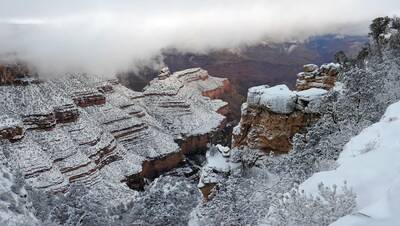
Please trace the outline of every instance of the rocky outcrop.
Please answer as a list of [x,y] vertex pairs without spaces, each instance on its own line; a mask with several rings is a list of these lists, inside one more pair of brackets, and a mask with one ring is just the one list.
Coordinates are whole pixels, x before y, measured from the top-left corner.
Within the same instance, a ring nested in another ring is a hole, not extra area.
[[215,138],[214,134],[221,130],[226,122],[225,117],[217,111],[226,106],[225,102],[202,96],[202,91],[225,86],[223,80],[209,76],[206,71],[197,68],[171,74],[164,79],[154,79],[143,92],[137,92],[127,89],[116,81],[83,74],[74,74],[61,78],[27,84],[23,86],[8,85],[0,86],[0,112],[2,116],[0,120],[0,142],[7,162],[21,172],[27,183],[36,188],[54,192],[67,191],[72,183],[80,183],[91,188],[103,190],[111,186],[120,192],[113,194],[103,194],[110,200],[128,191],[128,187],[138,189],[143,189],[145,178],[151,179],[181,164],[187,154],[195,153],[199,150],[204,150]]
[[315,114],[308,114],[299,110],[295,110],[291,113],[285,114],[276,113],[259,106],[250,106],[244,105],[243,114],[240,123],[240,127],[235,128],[233,136],[233,146],[246,146],[253,149],[259,149],[267,152],[272,151],[275,153],[286,153],[291,149],[292,145],[291,138],[318,118]]
[[229,80],[227,79],[221,79],[222,81],[222,86],[219,85],[219,84],[215,87],[211,87],[203,91],[202,90],[202,95],[208,97],[212,99],[222,99],[225,94],[232,92],[232,85],[231,85]]
[[338,64],[331,63],[327,64],[323,64],[320,68],[316,65],[312,64],[304,65],[304,71],[297,75],[296,88],[299,91],[306,90],[312,88],[319,88],[327,90],[331,89],[334,85],[336,80],[339,73],[340,65]]
[[27,65],[23,63],[16,63],[14,64],[0,64],[0,85],[25,85],[33,82],[37,82],[37,79],[35,75],[29,70]]
[[207,71],[198,68],[194,68],[174,73],[162,80],[158,79],[153,80],[144,90],[144,96],[136,99],[146,110],[152,116],[159,119],[179,143],[182,148],[183,153],[188,154],[199,149],[205,149],[210,139],[210,134],[217,132],[223,128],[226,122],[225,117],[216,112],[225,113],[221,109],[226,107],[227,103],[217,99],[213,100],[203,96],[203,92],[207,90],[218,89],[224,89],[226,83],[224,79],[213,77],[208,75]]
[[11,141],[20,139],[24,136],[25,130],[23,126],[23,123],[19,120],[11,117],[5,114],[0,116],[0,139],[6,139]]
[[198,187],[202,193],[204,198],[208,201],[211,197],[210,196],[217,188],[219,183],[223,182],[224,179],[228,176],[232,174],[240,173],[242,168],[242,164],[241,164],[237,149],[232,149],[220,145],[216,145],[211,147],[206,154],[206,162],[201,170],[199,182]]
[[68,104],[66,105],[65,105],[54,107],[54,112],[57,123],[63,123],[72,122],[77,120],[79,116],[79,111],[74,104]]
[[233,147],[239,147],[245,146],[253,149],[259,149],[267,152],[282,153],[286,153],[292,149],[292,138],[297,133],[302,132],[319,118],[319,106],[328,89],[332,89],[339,72],[339,66],[335,64],[326,64],[319,68],[315,65],[305,65],[304,70],[299,77],[297,84],[298,91],[290,91],[286,85],[280,85],[272,87],[266,85],[249,88],[247,102],[242,105],[242,114],[240,124],[234,128],[233,135]]
[[160,74],[158,75],[158,79],[161,80],[163,80],[167,78],[171,75],[170,71],[168,67],[164,67],[160,70]]
[[96,90],[90,90],[86,91],[82,91],[74,93],[73,99],[76,105],[80,106],[81,107],[86,107],[96,105],[101,105],[106,103],[105,96],[101,93]]

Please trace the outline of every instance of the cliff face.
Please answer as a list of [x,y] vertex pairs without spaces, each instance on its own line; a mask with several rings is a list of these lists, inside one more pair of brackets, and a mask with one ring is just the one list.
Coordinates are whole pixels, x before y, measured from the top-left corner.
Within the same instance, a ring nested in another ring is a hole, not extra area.
[[[213,141],[207,137],[219,131],[226,121],[224,116],[216,113],[226,107],[227,103],[202,96],[203,91],[224,89],[226,80],[209,76],[206,71],[196,68],[168,75],[165,79],[154,79],[144,92],[135,92],[121,85],[115,80],[107,80],[83,74],[74,74],[66,77],[44,81],[28,82],[21,85],[13,83],[4,83],[0,88],[0,113],[0,132],[1,162],[21,172],[26,181],[35,188],[56,192],[68,190],[72,183],[79,183],[95,189],[99,188],[102,192],[99,197],[111,202],[118,197],[122,197],[131,191],[122,181],[132,188],[143,189],[143,177],[153,178],[163,172],[179,165],[184,160],[184,154],[189,154],[205,148],[208,142]],[[206,137],[192,146],[191,137]],[[34,77],[27,72],[24,77],[30,78]]]
[[28,82],[35,80],[34,76],[31,74],[26,64],[20,63],[16,63],[14,64],[0,64],[0,85],[9,85],[13,84],[18,85],[26,84]]
[[312,64],[304,65],[304,71],[297,75],[296,88],[298,91],[305,90],[312,88],[320,88],[328,90],[333,88],[339,72],[338,69],[339,68],[337,64],[331,64],[325,64],[320,67],[316,65]]
[[287,153],[292,147],[292,137],[297,133],[301,132],[319,118],[319,105],[322,99],[328,90],[332,88],[338,74],[339,65],[333,64],[325,64],[319,68],[315,65],[305,65],[304,70],[298,78],[297,83],[298,91],[291,91],[286,85],[280,85],[272,87],[264,86],[253,87],[249,89],[247,101],[242,107],[242,116],[239,125],[234,129],[233,138],[233,147],[248,147],[252,149],[259,149],[267,152],[272,151],[276,153]]

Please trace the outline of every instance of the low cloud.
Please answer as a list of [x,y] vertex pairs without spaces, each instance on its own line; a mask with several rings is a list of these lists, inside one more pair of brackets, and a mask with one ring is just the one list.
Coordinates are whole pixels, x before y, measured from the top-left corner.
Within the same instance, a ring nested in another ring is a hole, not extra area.
[[367,34],[369,21],[376,16],[399,14],[400,2],[396,0],[329,0],[307,0],[301,1],[279,0],[255,0],[249,1],[229,0],[173,0],[169,1],[155,0],[140,1],[72,0],[53,1],[49,0],[3,0],[0,10],[0,55],[3,59],[12,57],[16,55],[38,67],[39,71],[51,75],[55,75],[71,71],[82,71],[101,74],[113,74],[118,71],[128,69],[139,63],[143,64],[152,63],[152,59],[159,54],[161,49],[171,47],[184,51],[205,52],[214,48],[229,48],[244,44],[250,44],[265,40],[278,42],[290,40],[302,40],[311,36],[331,33],[348,34]]

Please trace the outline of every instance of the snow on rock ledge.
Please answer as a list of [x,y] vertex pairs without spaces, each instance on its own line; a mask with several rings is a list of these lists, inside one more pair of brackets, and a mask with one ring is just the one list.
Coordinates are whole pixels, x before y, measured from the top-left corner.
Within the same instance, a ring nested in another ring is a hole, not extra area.
[[327,91],[323,89],[317,88],[310,88],[310,89],[297,92],[296,93],[299,99],[306,101],[310,101],[321,97],[327,93]]
[[334,184],[341,185],[345,180],[357,195],[357,207],[359,214],[350,215],[342,218],[332,225],[397,225],[400,220],[400,174],[400,141],[399,137],[400,131],[400,101],[388,107],[385,114],[380,121],[363,130],[360,134],[354,137],[347,143],[337,161],[339,166],[336,170],[321,172],[315,174],[301,185],[301,189],[309,193],[316,194],[317,186],[321,181],[326,185],[330,186]]
[[292,91],[285,85],[279,85],[272,87],[265,85],[261,86],[253,87],[249,89],[247,103],[250,105],[258,105],[262,106],[266,108],[272,112],[284,114],[288,114],[294,111],[295,105],[297,98],[296,94]]
[[[292,91],[285,85],[279,85],[271,87],[265,85],[253,87],[248,90],[247,102],[242,105],[241,120],[239,124],[233,129],[233,147],[245,147],[266,151],[264,152],[287,153],[292,147],[292,139],[295,134],[303,131],[320,117],[320,107],[324,97],[334,85],[340,67],[335,64],[327,64],[320,67],[312,64],[304,66],[304,71],[297,82],[305,82],[305,86],[297,86],[297,91]],[[330,85],[322,86],[313,84],[317,81]]]
[[260,98],[260,105],[265,107],[272,111],[272,112],[286,114],[292,113],[294,111],[295,105],[297,99],[297,95],[293,92],[285,85],[278,85],[273,87],[265,89],[263,93]]
[[336,81],[340,69],[340,65],[335,63],[330,63],[328,64],[323,64],[319,69],[317,65],[310,64],[303,66],[304,71],[297,75],[296,88],[298,90],[306,90],[312,88],[320,88],[328,90],[332,88]]
[[224,176],[231,173],[235,173],[240,172],[241,168],[241,164],[235,153],[235,150],[232,150],[228,147],[223,146],[218,144],[218,145],[212,147],[207,151],[206,156],[206,164],[202,168],[199,182],[198,186],[202,192],[204,198],[208,199],[210,194],[212,193],[212,189],[220,182],[223,180]]
[[25,131],[22,121],[11,117],[5,114],[6,115],[0,115],[0,139],[4,139],[13,140],[21,139],[24,135]]
[[310,88],[310,89],[297,92],[295,93],[297,94],[298,98],[296,105],[296,109],[301,110],[307,113],[317,113],[319,110],[319,108],[322,98],[329,92],[325,90],[318,88]]
[[260,98],[262,94],[263,94],[265,90],[269,88],[269,86],[267,85],[260,85],[262,86],[258,86],[249,88],[247,98],[247,104],[254,105],[258,105],[260,102]]
[[25,225],[40,226],[39,221],[35,217],[29,201],[27,197],[27,192],[25,189],[5,166],[1,165],[0,166],[0,225]]

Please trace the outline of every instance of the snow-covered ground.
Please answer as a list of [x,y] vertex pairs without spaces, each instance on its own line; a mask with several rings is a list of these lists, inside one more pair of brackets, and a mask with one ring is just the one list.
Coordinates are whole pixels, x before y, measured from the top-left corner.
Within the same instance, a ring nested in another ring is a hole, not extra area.
[[297,95],[299,99],[307,101],[311,101],[318,98],[322,98],[320,97],[328,93],[328,91],[320,88],[311,88],[306,90],[295,92]]
[[373,226],[380,225],[390,226],[395,225],[400,225],[400,101],[389,106],[380,121],[363,130],[360,134],[352,138],[346,145],[337,162],[339,166],[335,170],[316,173],[310,178],[300,185],[300,189],[304,189],[307,193],[314,194],[318,194],[318,184],[321,182],[328,186],[335,185],[342,186],[345,180],[349,188],[353,189],[357,196],[357,206],[356,213],[341,218],[332,224],[336,226],[351,225],[369,225]]
[[198,186],[200,188],[205,186],[205,184],[216,183],[220,182],[220,174],[229,173],[233,173],[241,171],[241,165],[239,162],[235,161],[233,156],[231,156],[231,149],[219,144],[209,149],[206,154],[206,162],[202,169]]

